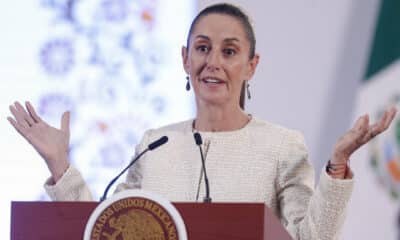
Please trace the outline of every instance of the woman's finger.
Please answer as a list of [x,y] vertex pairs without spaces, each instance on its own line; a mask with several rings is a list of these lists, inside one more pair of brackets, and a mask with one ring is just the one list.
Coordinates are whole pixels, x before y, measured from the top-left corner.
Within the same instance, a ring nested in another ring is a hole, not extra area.
[[388,110],[386,110],[384,114],[380,120],[376,124],[372,125],[370,129],[371,129],[372,135],[375,136],[386,130],[390,125],[394,118],[396,113],[396,109],[395,108],[391,108]]
[[41,122],[42,120],[37,114],[30,102],[26,102],[25,104],[28,111],[33,120],[37,123]]
[[364,114],[363,116],[359,117],[355,123],[352,129],[356,130],[356,131],[362,128],[364,124],[365,118],[364,120],[365,116]]
[[70,131],[69,127],[70,121],[70,113],[71,112],[67,111],[63,113],[61,120],[61,130],[68,134],[69,136],[69,131]]
[[396,108],[393,107],[387,110],[386,110],[384,114],[380,120],[369,127],[368,132],[364,137],[363,140],[364,144],[387,129],[390,125],[395,116],[396,112]]
[[337,149],[340,151],[345,155],[349,156],[356,150],[361,146],[364,144],[363,139],[366,134],[368,131],[369,118],[368,115],[362,115],[356,122],[353,128],[345,135],[343,140],[341,142],[341,148]]
[[354,132],[353,136],[352,136],[357,143],[359,140],[359,139],[363,138],[366,133],[368,130],[369,120],[369,116],[367,115],[363,115],[357,120],[355,125],[351,131]]
[[15,106],[16,108],[21,114],[23,118],[28,124],[30,126],[31,126],[35,123],[31,116],[28,113],[25,109],[19,102],[15,102]]
[[395,107],[391,107],[387,112],[388,112],[387,117],[385,120],[384,126],[385,124],[385,130],[389,127],[395,116],[397,112],[397,109]]
[[17,110],[15,106],[11,105],[9,107],[10,111],[14,117],[16,122],[20,124],[18,125],[21,125],[21,127],[28,128],[29,128],[29,125],[27,121],[23,118],[22,113],[21,113]]
[[376,135],[385,130],[390,125],[391,119],[391,112],[388,110],[386,110],[381,118],[377,123],[373,130],[373,133]]
[[7,117],[7,119],[10,123],[17,131],[18,132],[24,137],[27,138],[27,135],[26,128],[12,118],[11,117]]

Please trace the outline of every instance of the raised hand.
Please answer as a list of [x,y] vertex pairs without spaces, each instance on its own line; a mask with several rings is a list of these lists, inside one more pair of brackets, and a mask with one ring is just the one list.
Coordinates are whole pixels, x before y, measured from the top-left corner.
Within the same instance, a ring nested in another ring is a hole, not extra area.
[[69,163],[68,158],[68,153],[70,134],[69,126],[70,114],[69,112],[64,112],[61,119],[61,128],[59,129],[52,127],[40,118],[35,111],[32,105],[28,102],[25,103],[26,109],[18,102],[15,103],[9,107],[14,118],[10,117],[7,118],[13,127],[29,142],[45,161],[50,171],[55,182],[60,178],[68,167]]
[[391,107],[385,111],[382,117],[379,121],[375,123],[370,125],[368,115],[361,116],[356,122],[352,129],[347,132],[340,138],[339,138],[334,147],[332,157],[330,161],[334,165],[338,166],[346,164],[352,154],[359,148],[365,144],[373,138],[381,133],[387,129],[390,125],[395,116],[397,111],[395,107]]

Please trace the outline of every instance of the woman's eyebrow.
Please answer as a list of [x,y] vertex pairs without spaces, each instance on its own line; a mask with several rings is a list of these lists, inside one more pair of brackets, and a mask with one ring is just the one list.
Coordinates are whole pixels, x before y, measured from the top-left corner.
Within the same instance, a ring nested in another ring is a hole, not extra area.
[[233,37],[232,38],[228,38],[224,39],[224,42],[229,42],[227,43],[235,42],[239,42],[241,41],[237,38]]
[[200,35],[202,34],[198,35],[197,34],[196,38],[205,39],[203,40],[208,40],[209,42],[210,38],[208,36],[204,35]]
[[[222,41],[230,43],[233,42],[240,42],[240,40],[239,39],[235,37],[230,37],[232,38],[226,38]],[[200,34],[198,35],[194,38],[198,38],[210,41],[210,38],[209,37],[205,35]]]

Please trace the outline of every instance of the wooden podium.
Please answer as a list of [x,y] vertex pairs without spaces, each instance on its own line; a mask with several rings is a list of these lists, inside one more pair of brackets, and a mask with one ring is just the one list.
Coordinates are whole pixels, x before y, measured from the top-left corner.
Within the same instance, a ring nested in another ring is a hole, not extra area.
[[[291,238],[270,209],[261,203],[173,203],[181,215],[185,223],[189,240],[291,240]],[[92,212],[98,204],[97,202],[12,202],[11,207],[11,240],[52,240],[56,239],[61,240],[77,240],[82,239],[86,224]]]

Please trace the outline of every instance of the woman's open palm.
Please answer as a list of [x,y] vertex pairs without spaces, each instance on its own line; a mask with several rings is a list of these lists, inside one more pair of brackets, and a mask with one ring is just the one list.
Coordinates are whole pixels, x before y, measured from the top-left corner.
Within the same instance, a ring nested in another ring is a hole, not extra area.
[[18,102],[16,102],[10,106],[10,110],[14,118],[10,117],[7,118],[8,120],[19,133],[29,142],[45,161],[53,177],[54,181],[57,181],[62,175],[68,167],[68,153],[70,134],[69,126],[70,112],[64,112],[61,119],[61,128],[59,129],[52,127],[38,116],[33,107],[29,102],[25,102],[26,109]]
[[345,163],[349,160],[351,155],[359,148],[370,141],[371,139],[385,131],[389,127],[395,116],[397,111],[396,107],[389,107],[384,113],[380,120],[375,123],[370,124],[368,115],[361,116],[356,122],[353,127],[340,138],[336,143],[334,147],[333,155],[331,160],[335,163]]

